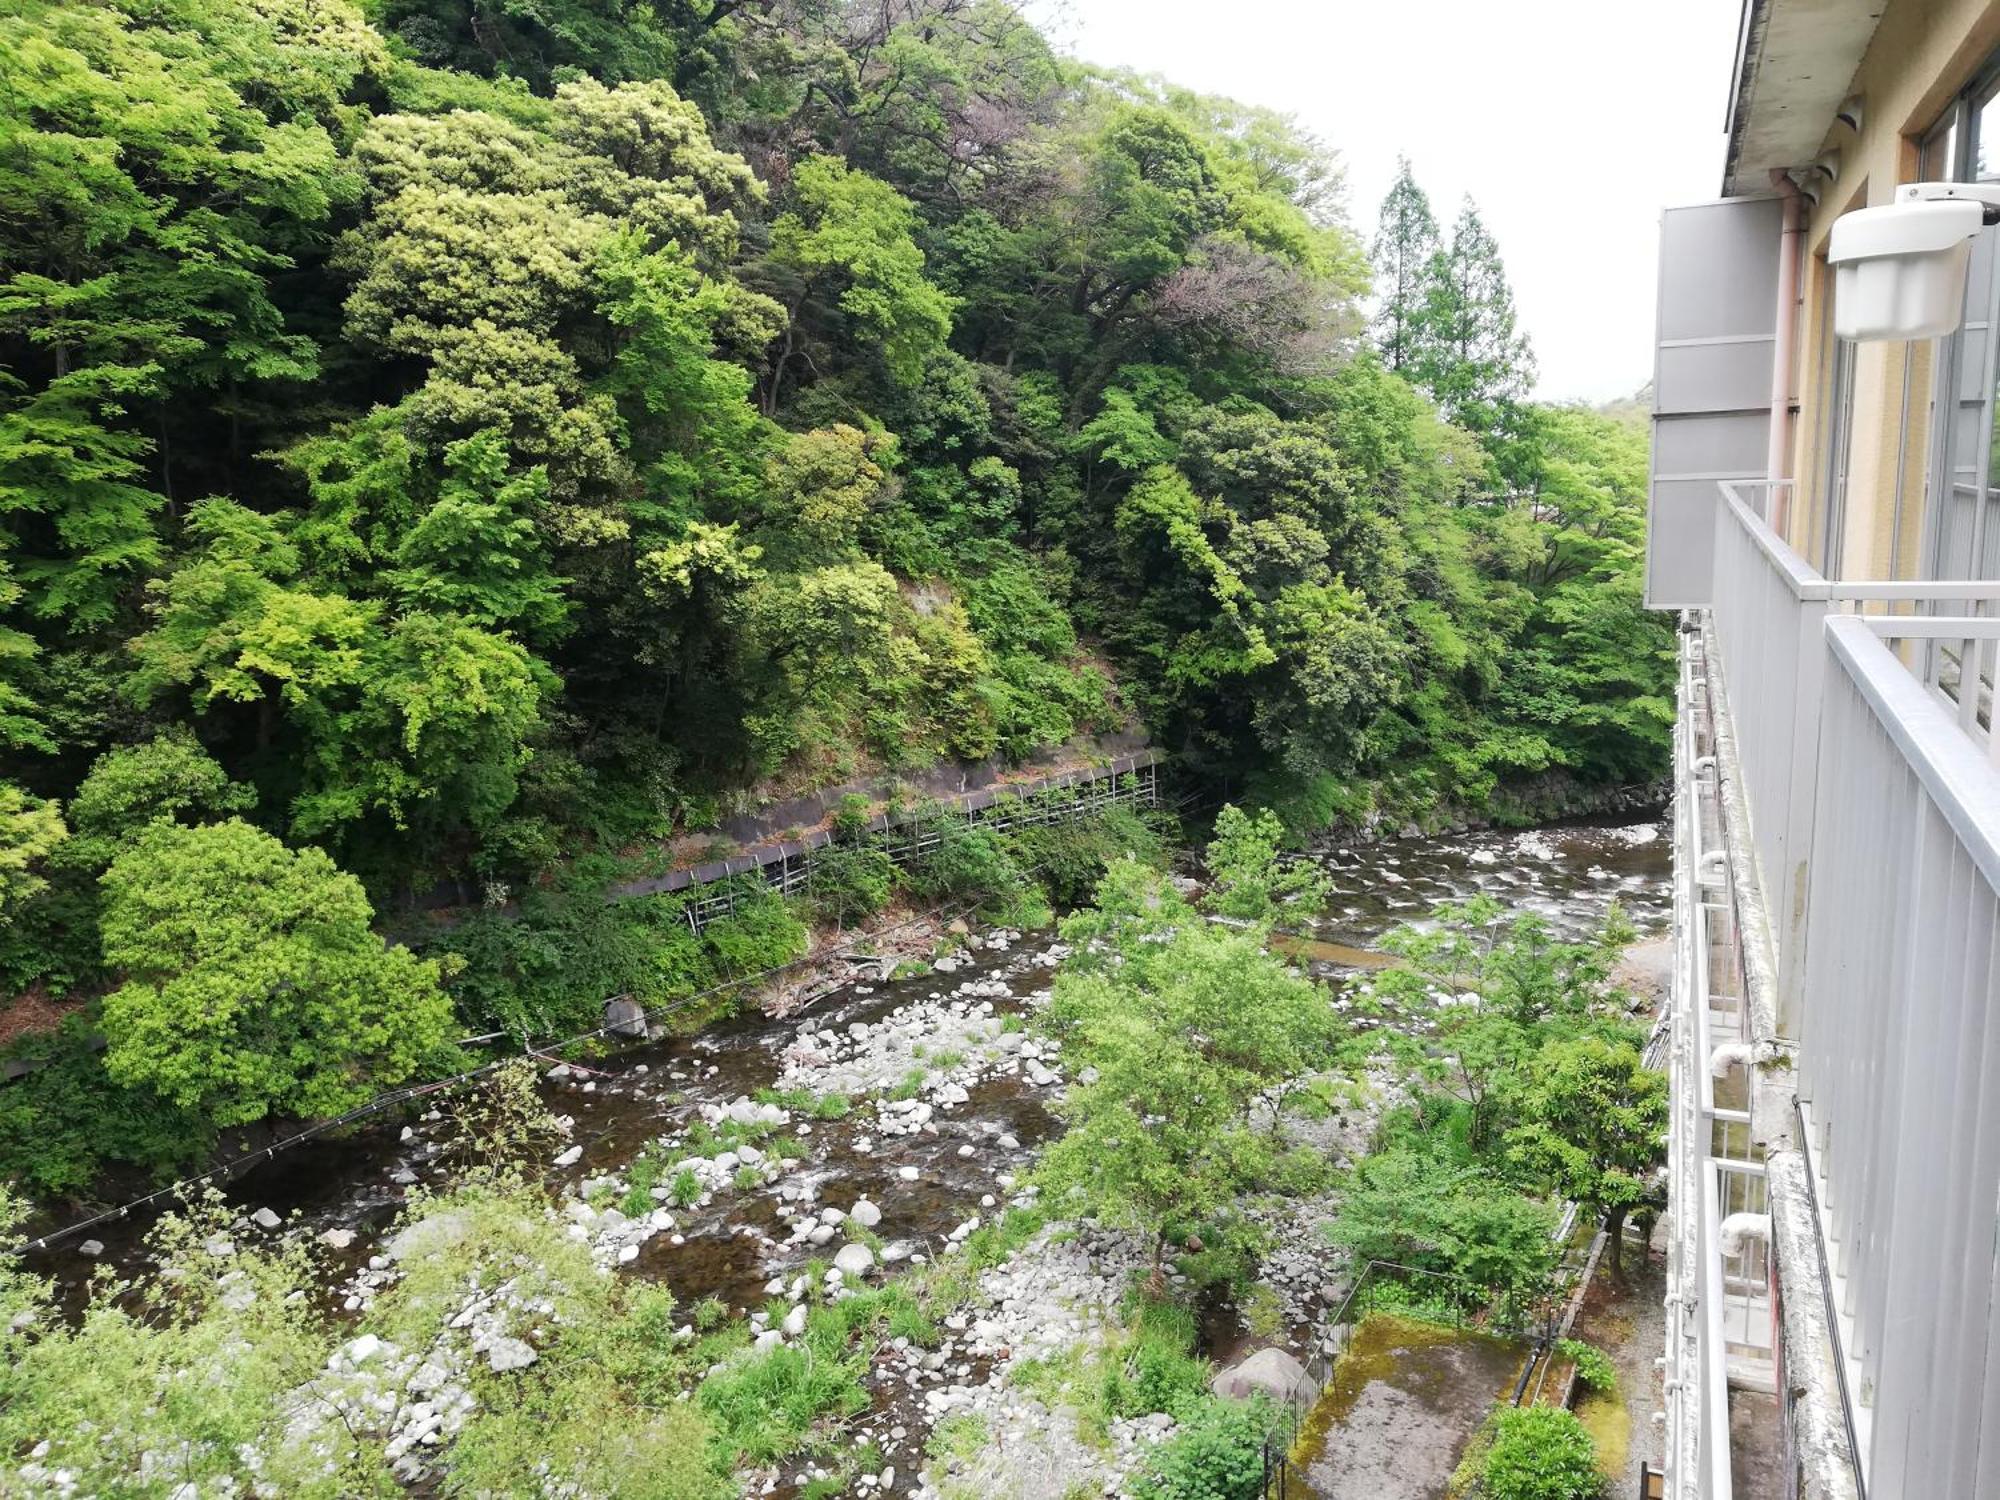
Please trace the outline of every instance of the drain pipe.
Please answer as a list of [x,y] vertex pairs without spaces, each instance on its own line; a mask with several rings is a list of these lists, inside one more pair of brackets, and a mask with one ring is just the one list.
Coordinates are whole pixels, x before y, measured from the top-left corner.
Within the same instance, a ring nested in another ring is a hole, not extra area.
[[1787,537],[1791,492],[1780,485],[1789,474],[1792,445],[1792,403],[1797,361],[1797,309],[1799,300],[1803,238],[1804,198],[1790,174],[1774,168],[1769,177],[1783,204],[1783,229],[1780,240],[1767,454],[1767,522],[1780,537]]
[[1767,1214],[1740,1212],[1726,1216],[1719,1227],[1718,1239],[1720,1253],[1727,1257],[1739,1256],[1752,1240],[1769,1246],[1771,1235],[1771,1217]]

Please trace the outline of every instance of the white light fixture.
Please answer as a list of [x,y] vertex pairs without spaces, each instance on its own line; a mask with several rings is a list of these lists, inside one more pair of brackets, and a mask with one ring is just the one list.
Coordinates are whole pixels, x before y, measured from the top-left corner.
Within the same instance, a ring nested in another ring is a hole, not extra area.
[[1837,336],[1852,340],[1913,340],[1955,333],[1962,320],[1967,268],[1972,242],[1984,225],[2000,223],[2000,184],[1931,182],[1903,185],[1890,205],[1852,211],[1834,221],[1826,259],[1836,268],[1834,326]]

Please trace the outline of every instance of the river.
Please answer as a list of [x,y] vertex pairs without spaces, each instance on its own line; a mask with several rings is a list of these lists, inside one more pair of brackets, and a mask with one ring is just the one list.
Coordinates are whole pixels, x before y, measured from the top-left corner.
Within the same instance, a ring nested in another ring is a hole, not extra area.
[[[718,1298],[733,1314],[760,1308],[813,1257],[829,1255],[841,1242],[816,1230],[864,1200],[880,1213],[876,1235],[901,1255],[937,1255],[971,1221],[1003,1208],[1039,1144],[1057,1125],[1048,1107],[1062,1086],[1054,1055],[1044,1057],[1024,1018],[1047,993],[1062,949],[1053,934],[976,933],[943,971],[843,990],[782,1021],[751,1014],[594,1060],[587,1069],[558,1069],[541,1086],[550,1109],[570,1120],[575,1159],[550,1173],[551,1188],[608,1262],[666,1282],[682,1306]],[[1544,916],[1561,936],[1579,936],[1599,922],[1615,898],[1643,931],[1664,925],[1670,907],[1669,842],[1658,819],[1585,822],[1520,832],[1485,832],[1342,847],[1315,855],[1334,880],[1329,908],[1297,926],[1325,949],[1307,954],[1315,971],[1330,975],[1402,922],[1419,920],[1438,902],[1483,894]],[[267,1208],[285,1221],[285,1231],[344,1241],[334,1258],[343,1279],[334,1293],[365,1298],[377,1278],[367,1267],[408,1193],[446,1173],[437,1112],[283,1153],[235,1178],[224,1191],[245,1216]],[[780,1088],[857,1100],[850,1114],[834,1119],[815,1118],[797,1109],[765,1122],[798,1158],[789,1164],[755,1150],[705,1168],[701,1200],[682,1208],[653,1191],[651,1212],[630,1216],[601,1210],[610,1199],[631,1200],[628,1168],[649,1145],[676,1168],[688,1154],[687,1130],[699,1120],[757,1115],[758,1090]],[[31,1267],[62,1285],[71,1301],[94,1266],[112,1264],[126,1277],[146,1271],[145,1225],[137,1216],[91,1231],[106,1249],[96,1261],[79,1254],[75,1240],[34,1256]],[[883,1400],[871,1421],[889,1452],[891,1431],[914,1430],[920,1413],[904,1398]],[[979,1378],[976,1359],[929,1373],[936,1381]]]

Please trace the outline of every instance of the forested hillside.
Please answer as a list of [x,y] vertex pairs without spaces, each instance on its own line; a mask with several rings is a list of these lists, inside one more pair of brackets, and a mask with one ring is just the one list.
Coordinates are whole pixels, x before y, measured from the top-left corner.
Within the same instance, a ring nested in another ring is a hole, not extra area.
[[1276,114],[1073,63],[998,0],[103,0],[21,0],[0,19],[0,745],[0,985],[36,998],[109,996],[120,1076],[167,1088],[190,1059],[145,1032],[164,1005],[204,1015],[245,980],[404,996],[424,1024],[384,1037],[354,1019],[343,1079],[233,1075],[225,1052],[177,1098],[214,1120],[327,1107],[368,1077],[401,1078],[448,1025],[438,987],[458,965],[371,942],[372,913],[447,876],[511,892],[714,823],[749,797],[944,760],[1013,757],[1134,719],[1190,770],[1313,819],[1486,800],[1501,783],[1555,769],[1607,784],[1659,773],[1670,719],[1663,625],[1638,610],[1645,436],[1626,421],[1527,401],[1531,364],[1494,246],[1469,204],[1445,232],[1406,173],[1371,245],[1351,224],[1335,153]]

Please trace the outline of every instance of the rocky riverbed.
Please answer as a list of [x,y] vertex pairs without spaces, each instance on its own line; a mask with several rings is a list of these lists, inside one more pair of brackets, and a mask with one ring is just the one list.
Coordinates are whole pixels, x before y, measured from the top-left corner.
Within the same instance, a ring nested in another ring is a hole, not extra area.
[[[750,1320],[760,1344],[798,1338],[807,1300],[950,1261],[972,1233],[1034,1200],[1025,1180],[1037,1147],[1057,1129],[1064,1070],[1032,1025],[1065,952],[1052,934],[970,933],[925,974],[845,988],[784,1021],[756,1014],[544,1074],[543,1099],[569,1132],[549,1171],[554,1210],[606,1273],[664,1280],[689,1320],[705,1302]],[[879,1349],[869,1377],[872,1405],[848,1430],[880,1455],[880,1467],[850,1478],[851,1493],[996,1497],[1120,1492],[1142,1453],[1172,1427],[1158,1415],[1084,1432],[1052,1371],[1072,1367],[1117,1333],[1119,1304],[1148,1259],[1145,1248],[1117,1233],[1048,1226],[976,1278],[935,1349],[892,1338]],[[1666,911],[1667,850],[1655,821],[1378,843],[1320,856],[1337,884],[1330,910],[1306,925],[1332,943],[1363,947],[1437,902],[1481,893],[1544,914],[1566,936],[1594,926],[1614,898],[1644,927]],[[328,1290],[335,1308],[356,1312],[395,1280],[415,1247],[387,1233],[407,1192],[447,1178],[446,1123],[435,1111],[397,1127],[283,1156],[231,1184],[238,1236],[315,1236],[329,1247],[342,1278]],[[1250,1206],[1272,1237],[1250,1300],[1203,1309],[1204,1353],[1228,1361],[1266,1345],[1309,1354],[1325,1311],[1346,1292],[1341,1264],[1322,1234],[1339,1203],[1330,1195]],[[363,1398],[403,1402],[411,1466],[464,1416],[463,1369],[533,1355],[518,1329],[534,1313],[493,1292],[427,1362],[388,1348],[349,1348],[328,1376]],[[1336,1105],[1287,1113],[1282,1129],[1341,1162],[1360,1154],[1396,1091],[1387,1069],[1342,1085]],[[103,1231],[87,1257],[71,1243],[36,1265],[74,1284],[95,1264],[144,1273],[139,1226],[122,1222]],[[836,1464],[828,1456],[757,1475],[755,1492],[787,1496]]]

